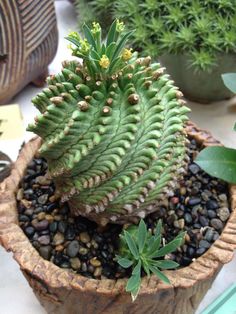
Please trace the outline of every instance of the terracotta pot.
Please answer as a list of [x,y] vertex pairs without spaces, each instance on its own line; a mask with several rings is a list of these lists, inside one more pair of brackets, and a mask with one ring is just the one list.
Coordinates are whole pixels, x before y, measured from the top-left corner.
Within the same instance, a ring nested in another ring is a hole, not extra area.
[[212,68],[212,72],[202,71],[195,72],[193,67],[189,66],[190,61],[188,55],[174,55],[168,54],[160,57],[159,60],[164,67],[166,67],[167,72],[175,82],[175,85],[179,87],[182,92],[183,92],[184,96],[190,100],[195,101],[202,103],[209,103],[213,101],[218,101],[230,98],[234,95],[224,86],[221,76],[224,73],[232,72],[236,72],[236,54],[221,54],[217,56],[216,62],[217,66]]
[[48,73],[47,68],[48,64],[52,61],[57,49],[58,39],[58,35],[54,5],[53,1],[43,0],[0,0],[0,34],[4,34],[0,38],[0,104],[6,103],[19,91],[30,82],[34,82],[38,87],[43,84]]
[[[37,138],[32,140],[23,147],[18,159],[13,167],[11,175],[0,185],[0,242],[7,250],[12,252],[22,271],[40,302],[44,306],[48,313],[63,314],[99,314],[138,314],[142,313],[155,314],[191,314],[195,311],[203,297],[211,286],[213,281],[223,265],[233,259],[233,252],[236,247],[236,186],[230,187],[232,213],[220,237],[205,254],[198,258],[187,267],[174,271],[165,271],[171,282],[171,285],[166,285],[155,276],[142,278],[142,285],[140,293],[136,301],[132,304],[130,295],[125,292],[126,279],[111,280],[107,279],[97,280],[87,278],[58,267],[52,263],[43,259],[33,247],[18,224],[15,195],[19,183],[29,162],[37,152],[41,140]],[[187,128],[189,135],[204,145],[220,145],[208,132],[200,130],[194,125],[190,123]]]

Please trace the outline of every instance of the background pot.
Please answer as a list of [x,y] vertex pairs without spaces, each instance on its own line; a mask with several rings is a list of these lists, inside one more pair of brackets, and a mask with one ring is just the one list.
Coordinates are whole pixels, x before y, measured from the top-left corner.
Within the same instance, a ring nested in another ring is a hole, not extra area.
[[[40,302],[46,309],[48,313],[63,314],[67,313],[74,314],[129,314],[139,314],[143,313],[154,314],[173,314],[194,313],[200,302],[223,265],[231,260],[233,256],[233,252],[236,247],[236,186],[230,187],[232,213],[220,237],[205,254],[198,258],[187,267],[174,271],[165,271],[173,284],[167,285],[159,281],[156,276],[144,277],[142,281],[141,291],[136,301],[132,304],[130,295],[125,292],[126,279],[112,280],[108,279],[96,280],[81,276],[60,268],[50,262],[43,259],[33,247],[18,224],[17,212],[15,196],[19,183],[29,162],[34,156],[40,145],[40,139],[36,138],[25,145],[13,167],[11,174],[0,186],[0,242],[8,251],[12,251],[13,255]],[[212,138],[208,132],[198,129],[194,124],[189,124],[187,128],[188,134],[204,145],[220,145],[217,141]]]
[[47,66],[52,60],[56,52],[58,41],[58,35],[54,5],[53,1],[43,0],[29,0],[25,1],[13,0],[1,0],[0,3],[0,29],[0,92],[0,104],[4,104],[8,101],[27,84],[32,81],[37,85],[42,85],[48,73]]
[[203,71],[195,72],[193,67],[189,67],[189,57],[186,55],[176,55],[169,54],[159,57],[160,62],[167,70],[167,72],[175,82],[175,85],[178,86],[183,93],[185,97],[191,100],[196,101],[202,103],[208,103],[214,101],[218,101],[226,99],[231,97],[234,95],[225,87],[221,78],[221,74],[231,72],[236,72],[236,54],[226,54],[218,55],[216,62],[217,66],[212,68],[212,72],[208,73],[209,72]]

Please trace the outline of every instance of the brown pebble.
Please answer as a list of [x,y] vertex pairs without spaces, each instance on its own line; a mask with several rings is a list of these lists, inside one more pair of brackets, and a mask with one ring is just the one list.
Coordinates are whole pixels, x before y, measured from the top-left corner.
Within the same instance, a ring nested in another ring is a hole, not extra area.
[[58,234],[57,232],[53,238],[53,244],[57,246],[58,245],[62,244],[64,241],[64,235],[62,233],[58,232]]
[[50,223],[54,221],[54,217],[52,215],[46,214],[45,217],[46,220]]
[[98,267],[101,266],[101,262],[96,258],[98,257],[93,257],[95,258],[90,259],[90,264],[94,266],[94,267]]
[[88,243],[90,241],[90,237],[88,233],[86,232],[82,232],[81,234],[80,232],[79,238],[82,243]]
[[102,267],[96,267],[96,268],[93,274],[94,274],[95,277],[100,277],[102,273]]
[[55,248],[56,251],[61,252],[63,251],[64,247],[64,246],[60,244],[61,245],[57,245]]
[[71,267],[75,270],[76,270],[80,269],[81,265],[81,260],[80,262],[79,258],[75,257],[74,258],[70,258]]
[[25,199],[23,199],[19,202],[26,208],[30,208],[32,203],[32,202]]
[[44,219],[45,219],[46,214],[44,213],[46,212],[41,212],[37,215],[37,219],[40,221]]
[[37,183],[41,185],[49,185],[51,183],[51,179],[49,177],[45,176],[38,176],[37,178],[36,176],[35,183]]
[[61,221],[62,220],[62,216],[60,215],[55,215],[54,218],[55,221]]

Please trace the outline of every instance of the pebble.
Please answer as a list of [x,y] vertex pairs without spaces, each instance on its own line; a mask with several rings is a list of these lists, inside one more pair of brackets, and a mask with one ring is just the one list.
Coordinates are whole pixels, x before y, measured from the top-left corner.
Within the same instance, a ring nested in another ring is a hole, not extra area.
[[48,221],[44,219],[45,220],[38,221],[37,219],[33,219],[35,220],[31,220],[33,221],[31,222],[33,227],[37,230],[40,231],[44,230],[48,228],[49,223]]
[[217,214],[221,221],[225,222],[229,217],[230,216],[230,212],[228,208],[227,207],[223,207],[219,209]]
[[83,247],[80,247],[79,250],[79,254],[84,255],[86,255],[88,253],[88,249]]
[[216,216],[216,212],[213,210],[208,210],[207,213],[208,213],[208,217],[211,218],[215,218]]
[[48,245],[50,242],[50,236],[46,235],[43,235],[38,238],[38,242],[43,245]]
[[219,206],[219,205],[216,201],[212,200],[210,200],[206,202],[206,208],[209,210],[215,210],[220,207]]
[[101,266],[101,262],[95,257],[91,259],[90,260],[90,264],[95,267],[97,267]]
[[213,238],[214,234],[214,232],[212,228],[209,228],[204,236],[205,237],[203,238],[209,242],[211,242]]
[[36,176],[35,182],[36,184],[45,185],[49,185],[51,183],[51,179],[46,176],[38,176],[37,178]]
[[68,246],[67,247],[66,252],[68,256],[73,258],[74,257],[79,253],[80,246],[78,241],[74,240],[75,241],[70,242]]
[[216,218],[214,218],[210,220],[210,223],[212,227],[219,231],[221,231],[223,228],[223,224],[221,220]]
[[185,225],[185,223],[184,219],[178,219],[180,220],[175,220],[174,223],[174,225],[176,228],[183,229]]
[[192,164],[190,164],[189,167],[190,172],[195,175],[196,174],[200,171],[200,169],[198,165],[194,163]]
[[37,215],[37,219],[40,220],[40,221],[45,219],[46,213],[45,212],[41,212]]
[[191,224],[192,222],[192,217],[190,213],[185,213],[184,215],[184,219],[186,223],[187,224]]
[[45,194],[41,195],[38,199],[38,203],[43,205],[46,204],[47,200],[48,202],[48,194]]
[[57,230],[58,222],[51,222],[49,228],[52,233],[55,233]]
[[102,267],[96,267],[94,273],[92,274],[96,277],[100,277],[102,273]]
[[209,225],[209,219],[208,219],[204,216],[200,216],[199,219],[200,224],[204,227],[205,227]]
[[81,265],[81,262],[79,258],[77,257],[72,257],[74,258],[70,258],[70,262],[71,266],[74,270],[76,270],[80,269]]
[[66,230],[67,226],[67,223],[64,221],[59,221],[58,224],[58,230],[62,233],[64,234]]
[[188,205],[193,206],[197,205],[201,203],[201,199],[198,197],[193,197],[189,199],[188,204]]
[[63,243],[65,238],[64,239],[64,235],[63,234],[58,232],[58,234],[57,232],[53,238],[53,244],[55,245],[59,245]]
[[42,246],[39,248],[39,252],[42,257],[47,260],[49,260],[51,256],[52,247],[48,245],[46,246]]
[[202,248],[206,248],[207,249],[212,245],[206,240],[201,240],[199,243],[199,247]]
[[33,227],[29,226],[27,227],[26,227],[24,231],[27,236],[32,237],[34,235],[35,231],[35,229]]
[[86,243],[90,242],[90,237],[88,233],[87,232],[84,232],[80,233],[79,237],[81,242],[86,244]]

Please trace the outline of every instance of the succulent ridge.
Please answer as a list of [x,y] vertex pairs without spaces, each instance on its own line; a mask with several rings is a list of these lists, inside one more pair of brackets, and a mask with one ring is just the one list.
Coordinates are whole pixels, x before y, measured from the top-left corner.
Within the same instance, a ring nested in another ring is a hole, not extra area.
[[[134,56],[120,67],[109,75],[91,75],[88,70],[88,62],[82,64],[77,61],[64,62],[62,72],[48,79],[48,87],[32,100],[41,113],[28,128],[44,139],[40,151],[41,155],[47,159],[50,173],[64,201],[69,201],[71,209],[76,215],[84,215],[102,224],[112,221],[118,223],[139,219],[157,208],[159,199],[168,191],[167,187],[174,183],[182,173],[185,160],[185,148],[186,138],[183,127],[187,118],[186,114],[189,110],[180,101],[181,94],[173,84],[158,63],[151,63],[151,58],[138,58]],[[100,60],[108,62],[103,55]],[[125,50],[126,57],[130,50]]]

